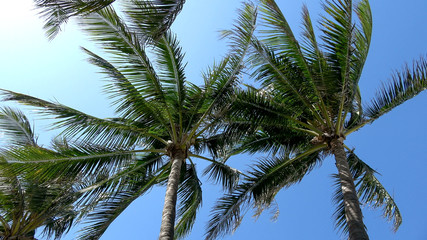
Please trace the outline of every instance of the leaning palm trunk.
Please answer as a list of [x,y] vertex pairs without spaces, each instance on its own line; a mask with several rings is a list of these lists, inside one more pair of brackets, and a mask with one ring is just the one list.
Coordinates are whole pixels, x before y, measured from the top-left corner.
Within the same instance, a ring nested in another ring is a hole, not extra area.
[[167,187],[165,196],[163,212],[162,213],[162,219],[159,240],[174,240],[174,229],[176,213],[176,208],[178,185],[179,185],[181,168],[182,164],[185,160],[185,155],[183,151],[176,151],[171,157],[172,164],[171,171],[169,175]]
[[340,138],[331,141],[331,145],[332,151],[335,157],[336,162],[336,166],[338,170],[341,187],[345,209],[345,215],[348,226],[349,234],[349,240],[368,240],[369,238],[366,232],[365,226],[363,222],[363,217],[355,187],[353,178],[352,178],[348,163],[347,161],[342,139]]

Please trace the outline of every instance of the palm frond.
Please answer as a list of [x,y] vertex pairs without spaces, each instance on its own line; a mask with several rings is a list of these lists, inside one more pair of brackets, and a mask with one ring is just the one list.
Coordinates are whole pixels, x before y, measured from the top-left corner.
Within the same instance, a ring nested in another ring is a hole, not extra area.
[[288,132],[296,128],[303,128],[313,133],[311,134],[321,134],[321,130],[314,126],[307,124],[304,113],[307,109],[300,102],[296,101],[286,93],[282,95],[281,93],[275,91],[281,91],[282,89],[274,89],[274,99],[270,94],[265,94],[262,90],[254,89],[249,89],[245,91],[236,91],[236,99],[233,103],[229,111],[230,119],[227,120],[234,124],[243,124],[248,123],[252,124],[252,127],[247,126],[248,132],[255,130],[259,127],[272,127],[277,126]]
[[[116,0],[34,0],[36,8],[40,10],[39,13],[45,21],[44,28],[49,39],[52,40],[60,31],[63,24],[67,22],[70,18],[79,16],[84,17],[91,13],[98,11],[112,4]],[[142,16],[145,21],[143,22],[147,30],[145,32],[150,38],[155,39],[168,30],[181,10],[186,0],[167,0],[157,1],[149,0],[141,1],[127,0],[125,3],[131,11]]]
[[356,25],[354,30],[355,38],[354,47],[355,45],[354,54],[352,57],[352,61],[354,66],[352,68],[352,78],[356,87],[362,73],[363,67],[367,58],[369,50],[372,32],[372,16],[369,2],[368,0],[365,0],[358,2],[355,11],[359,20],[359,25]]
[[308,173],[319,163],[322,158],[320,151],[324,146],[317,146],[294,156],[293,159],[290,152],[276,157],[267,158],[261,161],[253,167],[253,170],[249,173],[252,175],[251,180],[255,186],[252,191],[254,199],[258,206],[269,206],[273,200],[276,194],[280,189],[288,187],[301,181],[304,176]]
[[177,223],[175,226],[175,239],[181,239],[186,237],[190,232],[192,228],[195,221],[196,217],[197,210],[201,207],[202,201],[202,194],[201,183],[197,176],[196,170],[194,164],[187,164],[185,173],[184,178],[180,184],[178,192],[179,203],[179,207],[177,211]]
[[345,211],[344,198],[342,192],[341,186],[340,179],[338,174],[333,174],[332,176],[334,179],[334,187],[335,189],[333,197],[334,204],[336,207],[336,209],[333,215],[335,219],[335,229],[336,229],[342,233],[343,240],[347,236],[349,231],[345,215]]
[[34,0],[35,6],[40,10],[39,13],[45,21],[44,28],[46,32],[47,37],[51,40],[55,38],[60,31],[63,24],[67,22],[70,18],[79,15],[86,15],[90,13],[101,9],[113,3],[115,0],[52,0]]
[[115,172],[126,166],[134,161],[134,154],[138,152],[137,150],[113,149],[106,148],[92,144],[77,144],[72,145],[65,151],[61,152],[57,152],[47,149],[36,147],[10,148],[2,152],[2,156],[10,163],[14,173],[25,173],[27,177],[44,181],[51,179],[55,179],[60,176],[75,177],[84,174],[90,174],[95,173],[99,170],[104,169],[109,169],[109,171]]
[[1,207],[0,211],[2,219],[2,225],[7,228],[12,229],[8,222],[12,219],[17,219],[21,217],[25,208],[26,203],[25,202],[24,190],[20,180],[17,177],[12,171],[9,164],[2,162],[0,170],[0,199]]
[[262,160],[255,165],[244,180],[230,193],[226,194],[218,200],[213,209],[211,215],[207,228],[206,239],[215,239],[226,234],[230,233],[239,226],[240,222],[247,207],[251,206],[259,210],[258,215],[263,210],[270,206],[275,196],[280,189],[288,187],[301,181],[304,176],[313,169],[322,157],[318,153],[325,146],[320,146],[309,150],[296,157],[291,159],[289,154]]
[[370,118],[368,122],[372,122],[399,105],[415,96],[427,88],[427,61],[424,56],[417,61],[414,62],[412,69],[407,66],[400,72],[396,72],[389,83],[385,83],[377,93],[375,98],[371,100],[371,103],[365,109],[366,116]]
[[157,0],[155,1],[139,0],[124,1],[125,11],[128,16],[131,23],[130,25],[132,30],[137,29],[143,33],[148,40],[152,40],[156,41],[160,39],[170,28],[175,19],[181,10],[186,0]]
[[[31,193],[36,202],[44,202],[48,204],[43,204],[43,208],[38,211],[31,209],[32,213],[35,213],[35,219],[38,219],[44,225],[42,235],[48,238],[60,239],[62,235],[68,232],[75,223],[78,214],[75,210],[73,204],[80,195],[79,193],[72,188],[73,181],[69,182],[54,181],[49,183],[51,185],[44,184],[47,189],[46,193],[40,194],[40,190],[35,193],[27,190],[26,194]],[[37,184],[36,188],[41,188],[40,184]],[[38,226],[34,226],[34,229]],[[32,221],[34,221],[33,217]]]
[[338,109],[333,109],[336,113],[333,114],[337,116],[335,127],[336,132],[339,132],[345,120],[347,108],[353,103],[348,99],[351,99],[355,91],[354,87],[357,86],[358,79],[353,79],[351,75],[352,71],[352,57],[354,53],[354,36],[353,9],[353,5],[351,0],[335,1],[326,0],[323,6],[324,10],[328,14],[330,18],[323,16],[321,23],[321,30],[324,34],[322,37],[326,51],[328,54],[328,62],[335,73],[335,87],[340,90],[336,92],[338,101]]
[[227,165],[222,161],[212,161],[212,163],[204,170],[203,174],[208,176],[208,178],[216,183],[221,183],[224,189],[230,191],[234,188],[236,187],[239,182],[240,177],[241,173],[240,171]]
[[165,127],[169,126],[164,117],[155,107],[156,105],[152,104],[144,98],[135,86],[111,63],[98,55],[84,48],[81,49],[90,56],[89,61],[93,64],[101,68],[103,73],[109,76],[107,81],[108,83],[104,89],[110,96],[116,100],[112,104],[117,105],[116,112],[122,115],[120,117],[138,122],[140,125],[151,126],[160,123]]
[[86,32],[91,35],[93,40],[101,45],[103,49],[112,54],[114,54],[115,60],[113,63],[118,65],[120,70],[129,80],[143,97],[147,100],[153,98],[163,104],[165,103],[164,93],[159,79],[145,50],[145,45],[143,40],[139,34],[129,29],[129,27],[118,15],[114,9],[110,7],[106,7],[100,11],[89,15],[81,20],[81,25]]
[[[82,136],[83,140],[90,142],[97,143],[111,147],[124,147],[133,145],[144,139],[146,143],[150,143],[155,139],[166,144],[166,141],[154,134],[150,133],[146,126],[131,126],[122,121],[116,121],[113,119],[100,119],[63,105],[58,103],[54,103],[30,96],[6,90],[1,89],[0,93],[3,97],[3,101],[14,101],[42,109],[45,110],[39,113],[45,115],[53,114],[57,120],[53,126],[60,128],[64,127],[64,136]],[[145,134],[148,138],[143,139]]]
[[239,226],[245,212],[241,210],[246,210],[250,205],[252,199],[251,196],[251,187],[250,183],[243,183],[236,187],[231,193],[227,193],[223,196],[216,202],[210,215],[210,219],[206,227],[205,240],[211,240],[216,239],[231,233]]
[[[375,176],[376,172],[360,159],[357,155],[352,152],[348,153],[348,159],[351,169],[359,169],[359,173],[360,177],[357,181],[356,185],[358,188],[358,194],[362,202],[363,202],[368,206],[375,208],[382,208],[384,218],[393,223],[393,230],[397,231],[402,222],[402,217],[400,213],[399,209],[393,198]],[[361,172],[360,169],[364,169]]]
[[291,97],[293,98],[293,105],[301,105],[300,109],[304,107],[307,114],[314,116],[318,121],[323,122],[322,118],[315,107],[312,103],[316,102],[312,93],[313,89],[310,82],[301,80],[306,78],[305,77],[299,66],[294,63],[286,54],[278,55],[268,46],[257,40],[252,42],[252,45],[256,52],[251,59],[256,68],[252,75],[257,81],[261,81],[264,87],[271,85],[274,89],[281,92],[281,95]]
[[[218,122],[219,116],[224,114],[224,110],[228,106],[234,91],[234,87],[238,80],[238,76],[241,72],[246,54],[249,50],[250,45],[255,29],[257,10],[253,4],[244,3],[242,8],[237,11],[239,15],[233,28],[227,32],[226,37],[230,39],[230,54],[217,66],[212,69],[209,73],[205,75],[205,85],[204,90],[207,97],[202,109],[203,115],[199,118],[197,123],[193,125],[193,130],[189,137],[193,137],[197,130],[199,130],[196,137],[202,134],[212,125]],[[200,130],[199,127],[205,122],[208,115],[212,115],[213,112],[216,119],[211,119],[210,123],[205,126]]]
[[123,189],[125,189],[129,186],[123,181],[128,179],[128,177],[137,174],[154,175],[161,169],[165,167],[165,163],[162,159],[163,155],[155,153],[149,153],[142,156],[137,156],[137,160],[133,163],[123,167],[120,171],[113,172],[108,169],[102,169],[95,174],[84,177],[78,187],[80,192],[83,194],[80,200],[75,204],[78,206],[84,206],[84,208],[90,209],[90,206],[95,206],[99,200],[103,200],[108,192],[119,192]]
[[[36,228],[42,227],[44,236],[53,237],[58,240],[64,233],[69,231],[74,222],[76,215],[72,204],[78,197],[72,187],[73,181],[57,179],[43,183],[29,179],[23,174],[16,175],[12,166],[3,163],[1,167],[2,176],[0,178],[1,183],[0,192],[0,198],[1,206],[0,210],[2,223],[3,226],[11,231],[11,236],[17,237],[22,236],[33,236]],[[11,220],[11,226],[6,222]]]
[[[316,76],[313,71],[310,63],[322,61],[322,55],[318,48],[310,18],[307,9],[303,7],[303,12],[305,31],[304,35],[308,48],[304,49],[297,40],[285,17],[274,0],[264,0],[262,3],[263,18],[267,29],[262,31],[265,35],[263,41],[271,47],[273,52],[278,53],[279,58],[287,58],[293,63],[298,66],[301,75],[305,80],[296,85],[295,86],[295,81],[291,86],[288,81],[288,87],[302,91],[310,95],[305,95],[304,98],[299,97],[306,105],[320,121],[322,117],[326,120],[329,126],[332,126],[331,122],[327,119],[329,115],[323,99],[324,95],[319,88],[319,84],[317,84],[319,76]],[[309,100],[318,100],[316,108],[312,108]],[[305,96],[311,96],[315,99],[305,99]],[[262,47],[261,47],[257,47],[259,52]],[[268,60],[264,62],[271,62],[271,59]],[[293,90],[295,94],[299,94]]]
[[172,105],[172,112],[179,116],[172,116],[177,119],[175,120],[180,126],[183,126],[183,107],[186,96],[185,76],[184,71],[185,64],[183,62],[184,55],[177,39],[175,35],[169,32],[167,32],[159,39],[156,48],[158,68],[158,73],[159,77],[162,81],[163,88],[168,99],[169,105]]
[[82,240],[91,239],[99,239],[109,226],[132,202],[150,189],[154,185],[167,179],[167,165],[154,172],[146,172],[144,168],[125,176],[119,183],[119,187],[111,189],[108,191],[104,191],[103,194],[99,195],[99,198],[93,199],[82,210],[85,226],[80,232],[78,239]]
[[8,144],[16,146],[24,146],[28,145],[33,146],[37,146],[36,139],[33,131],[28,119],[21,111],[17,109],[13,109],[9,107],[4,107],[0,109],[0,129],[5,135],[8,139]]

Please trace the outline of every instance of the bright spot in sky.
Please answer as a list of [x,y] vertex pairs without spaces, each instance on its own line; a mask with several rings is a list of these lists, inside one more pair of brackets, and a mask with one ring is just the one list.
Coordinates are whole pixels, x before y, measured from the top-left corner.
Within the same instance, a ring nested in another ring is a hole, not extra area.
[[21,0],[17,1],[3,0],[0,3],[0,14],[1,12],[0,18],[18,20],[18,22],[13,21],[13,25],[16,23],[23,22],[35,16],[29,14],[34,8],[32,0]]

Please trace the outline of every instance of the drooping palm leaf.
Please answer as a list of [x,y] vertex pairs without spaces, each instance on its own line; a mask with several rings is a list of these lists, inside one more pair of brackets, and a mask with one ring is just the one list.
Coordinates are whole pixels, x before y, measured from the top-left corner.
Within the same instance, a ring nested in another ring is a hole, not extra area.
[[187,164],[185,173],[184,178],[179,187],[178,193],[178,197],[180,202],[179,207],[177,211],[177,222],[175,226],[175,238],[180,239],[185,238],[190,232],[193,226],[196,219],[196,215],[197,211],[201,206],[202,202],[202,192],[201,183],[197,176],[196,170],[194,164]]
[[138,170],[122,177],[119,181],[121,182],[118,187],[114,187],[108,186],[101,191],[99,191],[98,197],[94,198],[93,192],[85,197],[90,197],[90,201],[84,201],[85,205],[83,205],[82,214],[84,219],[84,223],[89,225],[80,230],[79,239],[98,239],[106,231],[108,227],[132,202],[150,189],[155,185],[167,179],[167,167],[164,166],[155,171],[151,172],[145,171],[145,168],[138,168]]
[[24,146],[26,145],[35,146],[37,145],[35,136],[28,119],[22,112],[16,109],[13,109],[9,107],[4,107],[0,109],[0,128],[1,130],[9,140],[8,144],[16,146]]
[[390,195],[374,174],[378,173],[370,167],[365,163],[353,152],[348,152],[348,160],[352,170],[354,171],[354,178],[357,180],[356,185],[358,188],[358,194],[361,200],[366,206],[370,206],[374,208],[382,208],[384,218],[388,220],[393,222],[393,230],[397,231],[402,222],[402,217],[398,207],[391,194]]
[[231,193],[226,194],[217,201],[212,211],[210,220],[207,228],[206,239],[215,239],[223,235],[230,233],[239,226],[244,214],[250,206],[256,208],[261,211],[271,206],[275,196],[280,189],[288,187],[301,181],[304,176],[314,168],[321,158],[318,151],[325,146],[321,146],[309,150],[303,154],[291,159],[289,155],[284,155],[262,160],[255,165],[249,173],[249,176],[243,179],[243,182],[238,185]]
[[[61,31],[61,26],[71,18],[77,16],[83,17],[93,12],[98,11],[112,4],[116,0],[91,0],[87,1],[77,0],[34,0],[36,8],[40,9],[40,15],[45,19],[45,23],[44,27],[48,38],[52,39]],[[178,14],[181,10],[186,0],[173,0],[151,1],[153,0],[140,1],[126,0],[125,3],[131,6],[142,6],[142,9],[133,9],[136,10],[142,10],[145,19],[151,19],[151,21],[145,23],[147,28],[152,31],[147,31],[147,33],[151,33],[151,38],[155,39],[169,29]]]
[[208,176],[208,180],[209,179],[216,183],[221,183],[224,189],[230,191],[235,187],[236,187],[239,182],[241,172],[236,169],[226,165],[224,161],[212,161],[212,163],[205,169],[203,174]]

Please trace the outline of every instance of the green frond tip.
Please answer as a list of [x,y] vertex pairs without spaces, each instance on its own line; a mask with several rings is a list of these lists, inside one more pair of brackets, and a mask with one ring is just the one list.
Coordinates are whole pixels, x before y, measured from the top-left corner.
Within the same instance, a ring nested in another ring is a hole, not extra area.
[[3,132],[9,141],[8,143],[13,146],[37,146],[36,138],[33,131],[28,119],[20,110],[8,107],[0,108],[0,131]]
[[83,1],[79,0],[34,0],[35,6],[39,11],[39,15],[43,18],[45,23],[43,27],[49,40],[53,40],[61,30],[61,26],[67,22],[70,18],[78,15],[83,16],[96,11],[100,10],[113,3],[116,0],[87,0]]
[[187,164],[185,173],[183,181],[180,184],[178,191],[178,196],[180,203],[178,207],[177,216],[177,222],[175,226],[175,239],[183,239],[190,233],[196,219],[196,215],[198,210],[202,204],[202,193],[201,182],[198,178],[194,164]]
[[412,68],[404,67],[402,71],[396,72],[389,83],[385,83],[377,92],[376,97],[372,99],[370,105],[365,110],[366,115],[373,121],[377,119],[384,114],[420,93],[427,89],[427,61],[426,57],[423,57],[414,62]]
[[230,191],[235,187],[236,187],[239,181],[240,177],[240,171],[231,167],[227,165],[222,162],[218,162],[214,161],[205,169],[203,174],[208,176],[209,179],[216,183],[220,182],[221,183],[222,183],[223,188]]

